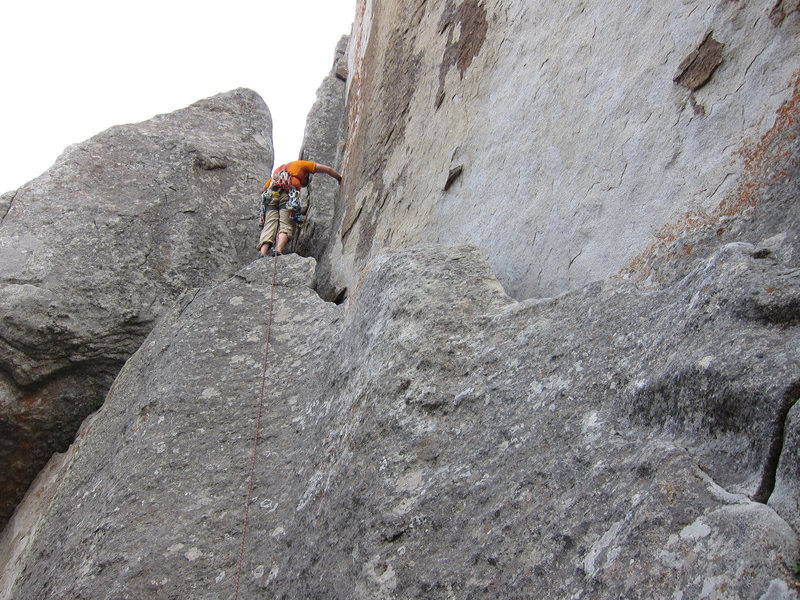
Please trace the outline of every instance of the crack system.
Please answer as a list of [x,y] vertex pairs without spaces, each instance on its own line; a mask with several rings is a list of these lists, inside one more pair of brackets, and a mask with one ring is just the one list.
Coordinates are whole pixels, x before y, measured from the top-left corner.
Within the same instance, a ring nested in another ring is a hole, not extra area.
[[[0,224],[3,221],[10,211],[19,190],[15,190],[12,194],[7,206],[0,216]],[[2,208],[1,204],[0,208]]]
[[775,488],[779,463],[783,451],[785,438],[786,422],[790,411],[800,397],[800,381],[796,381],[786,390],[773,425],[773,429],[759,487],[751,498],[755,501],[766,504],[769,500]]

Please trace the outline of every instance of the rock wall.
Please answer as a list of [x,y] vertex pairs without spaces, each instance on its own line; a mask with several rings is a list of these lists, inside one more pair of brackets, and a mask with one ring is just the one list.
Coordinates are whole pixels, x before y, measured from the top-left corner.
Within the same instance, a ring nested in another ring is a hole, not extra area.
[[234,90],[139,124],[115,127],[66,150],[49,171],[15,191],[2,196],[0,203],[0,472],[0,526],[4,524],[32,479],[54,451],[65,451],[83,419],[98,407],[125,360],[136,350],[157,319],[185,289],[224,279],[253,257],[257,188],[272,161],[270,116],[262,99],[249,90]]
[[429,243],[479,245],[508,292],[516,298],[550,296],[617,273],[669,231],[712,213],[739,193],[748,152],[775,123],[778,109],[791,98],[800,68],[800,13],[790,2],[713,0],[648,4],[632,2],[590,3],[574,0],[554,6],[520,0],[459,0],[387,2],[360,0],[349,56],[346,208],[331,260],[338,286],[352,286],[368,259],[384,248],[398,249]]
[[[341,172],[341,159],[344,148],[345,116],[345,96],[347,76],[347,66],[345,54],[349,37],[343,35],[335,49],[333,65],[329,74],[324,80],[317,91],[317,98],[307,118],[300,158],[325,164]],[[330,177],[323,175],[317,177],[312,175],[308,187],[303,190],[303,198],[308,204],[307,220],[292,243],[292,249],[299,254],[320,259],[330,240],[335,239],[336,217],[340,185]],[[330,279],[326,273],[322,278],[325,282]],[[328,295],[336,295],[331,289]]]
[[[335,65],[311,118],[304,152],[343,159],[343,195],[324,194],[318,228],[302,242],[315,259],[294,256],[254,261],[218,284],[186,290],[121,370],[102,408],[84,425],[75,443],[43,471],[0,539],[0,598],[232,598],[242,552],[241,597],[418,598],[797,598],[800,519],[800,328],[800,81],[797,40],[800,17],[794,3],[695,2],[652,7],[571,3],[559,6],[450,0],[388,3],[363,0],[348,44],[347,129],[342,142],[336,104],[342,80]],[[252,463],[255,482],[244,545],[240,546]],[[262,389],[264,400],[257,445],[254,441]]]
[[[186,294],[127,363],[102,409],[83,430],[53,496],[19,555],[7,598],[232,597],[235,586],[271,299],[274,294],[261,430],[243,559],[240,597],[421,598],[440,597],[609,598],[795,598],[791,564],[799,555],[796,514],[752,499],[777,470],[770,443],[788,399],[797,399],[798,332],[741,312],[752,305],[752,293],[781,276],[784,267],[763,257],[763,248],[736,243],[722,248],[692,276],[659,292],[641,292],[630,281],[610,281],[547,300],[517,302],[508,297],[474,246],[387,254],[374,258],[344,305],[323,302],[314,291],[314,260],[290,256],[279,260],[273,289],[273,261],[256,261],[220,285]],[[789,504],[797,505],[797,479],[780,482]]]

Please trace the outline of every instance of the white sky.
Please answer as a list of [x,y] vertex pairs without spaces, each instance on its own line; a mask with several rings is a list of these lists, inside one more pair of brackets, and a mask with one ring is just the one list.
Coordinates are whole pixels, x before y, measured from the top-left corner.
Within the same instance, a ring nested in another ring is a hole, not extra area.
[[[184,107],[198,100],[239,87],[250,87],[264,98],[272,114],[276,165],[298,157],[306,118],[316,97],[316,89],[332,68],[335,46],[342,35],[349,34],[355,13],[355,0],[139,0],[130,3],[113,0],[9,0],[0,7],[0,193],[13,190],[47,170],[66,146],[82,141],[114,125],[137,122]],[[271,85],[271,74],[280,72],[287,66],[292,75],[283,78],[280,89]]]

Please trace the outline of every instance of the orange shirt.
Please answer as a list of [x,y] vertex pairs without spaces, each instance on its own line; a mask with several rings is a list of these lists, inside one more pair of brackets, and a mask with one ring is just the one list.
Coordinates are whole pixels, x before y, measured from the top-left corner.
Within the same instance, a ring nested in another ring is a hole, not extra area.
[[[311,161],[297,160],[280,166],[273,171],[273,176],[282,170],[288,171],[291,176],[291,183],[298,190],[308,184],[309,175],[316,172],[317,163]],[[268,189],[273,179],[271,177],[264,186]]]

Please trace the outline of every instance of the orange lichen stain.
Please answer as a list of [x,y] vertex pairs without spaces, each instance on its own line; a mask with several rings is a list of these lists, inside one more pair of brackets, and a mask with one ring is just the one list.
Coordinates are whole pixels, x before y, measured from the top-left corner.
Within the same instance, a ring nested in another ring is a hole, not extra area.
[[664,491],[666,503],[673,504],[676,498],[677,492],[672,484],[668,484]]
[[[735,191],[725,198],[713,212],[707,213],[692,211],[672,223],[665,226],[654,235],[656,241],[645,251],[639,254],[629,265],[626,271],[646,277],[650,260],[664,251],[675,253],[664,247],[689,233],[705,228],[710,228],[725,218],[737,215],[757,205],[759,191],[765,189],[787,177],[788,171],[782,163],[790,159],[800,137],[800,130],[797,126],[800,109],[800,70],[790,86],[794,88],[792,95],[777,111],[774,125],[754,144],[745,144],[736,154],[743,159],[742,173]],[[725,227],[719,227],[716,235],[722,235]],[[691,255],[691,248],[687,248],[686,255]]]
[[737,214],[747,207],[757,205],[755,192],[779,181],[787,176],[788,172],[783,166],[767,177],[768,166],[790,158],[792,149],[799,136],[795,126],[800,106],[800,72],[797,72],[794,84],[794,91],[791,98],[778,109],[775,122],[768,132],[754,145],[745,146],[737,152],[744,160],[743,176],[736,193],[722,201],[718,209],[719,216],[731,216]]

